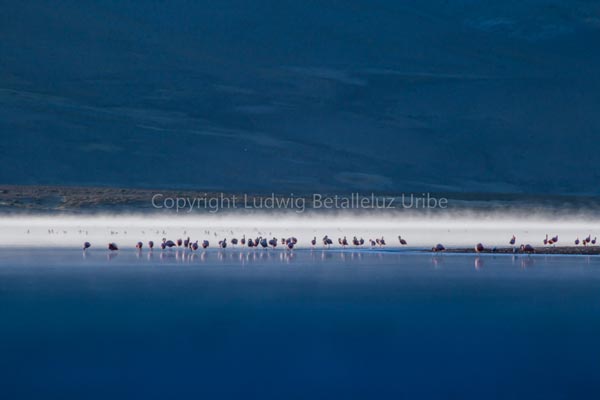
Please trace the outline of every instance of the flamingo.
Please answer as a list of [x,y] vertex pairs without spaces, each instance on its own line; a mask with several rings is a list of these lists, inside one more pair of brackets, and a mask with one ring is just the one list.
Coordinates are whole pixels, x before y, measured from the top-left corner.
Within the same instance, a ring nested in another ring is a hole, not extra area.
[[546,234],[546,236],[544,240],[543,241],[544,245],[547,245],[548,243],[548,234]]
[[190,248],[194,251],[198,250],[199,247],[197,239],[194,243],[190,244]]
[[232,246],[233,244],[234,246],[238,244],[238,239],[236,238],[235,238],[231,239]]
[[440,243],[438,243],[434,248],[433,246],[432,251],[435,252],[441,252],[446,250],[444,246]]
[[292,240],[287,243],[287,247],[290,251],[291,250],[294,248],[295,244],[296,243]]
[[181,238],[178,238],[177,241],[177,246],[180,247],[182,246],[183,242]]
[[375,247],[377,243],[377,242],[371,239],[369,239],[370,245],[371,247]]
[[484,251],[484,245],[483,247],[482,243],[478,243],[475,247],[475,251],[479,253],[480,252]]
[[359,241],[359,243],[361,246],[364,245],[364,239],[361,237]]
[[594,239],[591,240],[591,244],[594,245],[596,244],[597,239],[595,236]]
[[268,243],[266,238],[261,238],[260,243],[260,245],[264,248],[262,249],[266,249],[268,247]]
[[240,241],[240,243],[243,247],[246,243],[245,233]]
[[203,240],[202,244],[202,248],[205,249],[209,247],[209,241],[207,240]]
[[311,244],[313,248],[316,244],[316,235],[311,241]]
[[140,241],[141,242],[137,242],[136,247],[136,249],[141,250],[143,246],[143,243]]
[[153,249],[154,246],[154,242],[153,241],[149,241],[148,243],[148,247],[151,249]]
[[252,238],[248,239],[248,247],[253,248],[251,247],[255,247],[255,244]]
[[509,242],[510,245],[514,245],[516,241],[516,239],[515,235],[512,235],[512,237]]
[[[273,239],[269,240],[268,244],[272,246],[274,249],[277,245],[277,239],[275,238],[271,238]],[[283,243],[284,245],[285,243],[285,239],[282,239]]]
[[360,243],[356,236],[354,236],[352,241],[354,246],[359,246],[360,244]]
[[591,235],[588,235],[588,236],[585,240],[586,243],[590,243],[591,241]]
[[557,243],[558,241],[558,235],[554,236],[552,239],[553,243]]
[[183,245],[185,248],[189,248],[190,244],[190,238],[188,235],[187,239],[184,240]]
[[227,247],[227,240],[226,238],[218,242],[220,248],[224,248],[223,249]]
[[84,241],[83,248],[84,251],[91,247],[91,243],[86,241],[85,243]]
[[323,241],[323,245],[328,247],[329,248],[332,243],[332,240],[326,235],[325,235],[322,240]]
[[173,247],[177,245],[172,241],[170,240],[166,240],[166,238],[163,238],[163,241],[161,245],[161,248],[164,249],[167,247],[171,248]]
[[345,238],[343,238],[341,243],[344,248],[347,246],[348,246],[348,242],[346,236],[343,237]]
[[574,243],[576,246],[579,245],[580,241],[578,237],[577,237]]
[[531,253],[535,252],[535,249],[529,244],[525,244],[524,246],[523,243],[520,247],[521,252],[524,252]]
[[386,243],[383,236],[382,236],[380,240],[379,239],[380,246],[385,246],[386,244]]
[[398,238],[401,245],[407,245],[407,241],[404,239],[402,239],[402,238],[399,234]]
[[113,242],[108,244],[108,249],[111,251],[115,251],[119,250],[117,244]]

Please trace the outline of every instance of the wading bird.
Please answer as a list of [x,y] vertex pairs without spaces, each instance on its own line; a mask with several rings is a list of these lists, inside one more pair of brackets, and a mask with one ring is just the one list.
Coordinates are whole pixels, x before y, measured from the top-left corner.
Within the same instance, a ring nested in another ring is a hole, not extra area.
[[521,252],[532,253],[536,252],[535,251],[535,249],[529,244],[527,244],[523,245],[523,243],[520,247]]
[[440,243],[438,243],[434,248],[433,246],[432,251],[435,252],[441,252],[446,250],[444,246]]
[[209,247],[209,241],[207,240],[203,240],[202,244],[202,248],[205,249]]
[[316,244],[316,235],[311,241],[311,244],[313,248]]
[[224,248],[223,249],[227,247],[227,239],[224,239],[218,242],[220,248]]
[[400,235],[398,236],[399,242],[402,245],[407,245],[407,243],[405,239],[403,239]]
[[199,247],[197,239],[195,242],[190,245],[190,248],[194,251],[198,250]]
[[513,235],[509,242],[510,245],[514,245],[516,243],[516,239],[515,235]]
[[347,246],[348,246],[348,242],[346,236],[344,236],[342,240],[342,243],[341,243],[344,248]]
[[[276,238],[271,238],[273,239],[269,240],[268,244],[274,248],[277,246],[277,242],[278,243]],[[285,244],[285,239],[282,239],[282,244]]]
[[576,246],[579,245],[580,241],[578,237],[577,237],[574,243]]
[[163,249],[167,248],[165,247],[171,248],[177,245],[172,241],[170,240],[166,240],[166,238],[163,238],[163,242],[161,244],[161,248]]
[[245,233],[240,241],[240,243],[243,247],[246,243]]
[[152,250],[154,246],[154,242],[153,241],[149,241],[148,244],[149,249],[150,249]]
[[143,246],[143,243],[140,241],[141,242],[137,242],[136,247],[136,249],[141,250]]
[[478,243],[475,247],[475,251],[479,253],[480,252],[484,251],[484,245],[483,247],[482,243]]
[[84,251],[91,247],[91,243],[86,241],[83,245],[83,249]]
[[547,245],[548,243],[548,234],[546,234],[546,236],[544,240],[543,241],[544,245]]
[[108,244],[108,249],[111,251],[115,251],[119,250],[117,244],[113,242]]

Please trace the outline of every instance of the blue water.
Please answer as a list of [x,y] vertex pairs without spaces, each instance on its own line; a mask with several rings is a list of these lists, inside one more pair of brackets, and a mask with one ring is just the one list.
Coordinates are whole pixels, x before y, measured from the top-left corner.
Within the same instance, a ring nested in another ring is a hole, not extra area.
[[81,252],[69,250],[1,250],[0,259],[0,390],[2,398],[87,399],[126,398],[249,398],[272,399],[359,398],[542,399],[597,398],[600,393],[600,258],[582,257],[440,255],[402,253],[298,251],[292,254],[282,251],[227,252],[197,253],[193,259],[176,252],[155,252],[153,257],[130,250],[109,258],[104,251]]

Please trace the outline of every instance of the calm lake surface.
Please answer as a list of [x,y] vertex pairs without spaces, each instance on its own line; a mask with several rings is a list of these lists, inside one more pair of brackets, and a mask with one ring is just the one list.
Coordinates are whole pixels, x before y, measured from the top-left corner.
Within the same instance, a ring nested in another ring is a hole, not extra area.
[[217,250],[194,254],[172,251],[137,252],[129,249],[113,255],[98,249],[87,252],[68,250],[4,250],[0,250],[0,393],[4,399],[127,398],[244,398],[300,399],[331,398],[393,399],[404,398],[498,399],[513,398],[542,399],[593,398],[600,396],[600,257],[433,255],[406,252],[277,251]]

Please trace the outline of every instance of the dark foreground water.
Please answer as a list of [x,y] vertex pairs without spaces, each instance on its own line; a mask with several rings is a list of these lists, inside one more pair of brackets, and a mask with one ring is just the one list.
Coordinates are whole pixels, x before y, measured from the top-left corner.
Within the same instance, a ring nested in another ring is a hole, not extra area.
[[175,252],[136,255],[132,250],[110,257],[101,250],[89,252],[85,259],[79,251],[43,250],[0,250],[0,396],[4,399],[223,398],[296,399],[334,398],[351,399],[421,398],[480,399],[511,398],[541,399],[596,398],[600,395],[600,257],[475,256],[352,252],[271,251],[239,252],[211,251],[191,258]]

